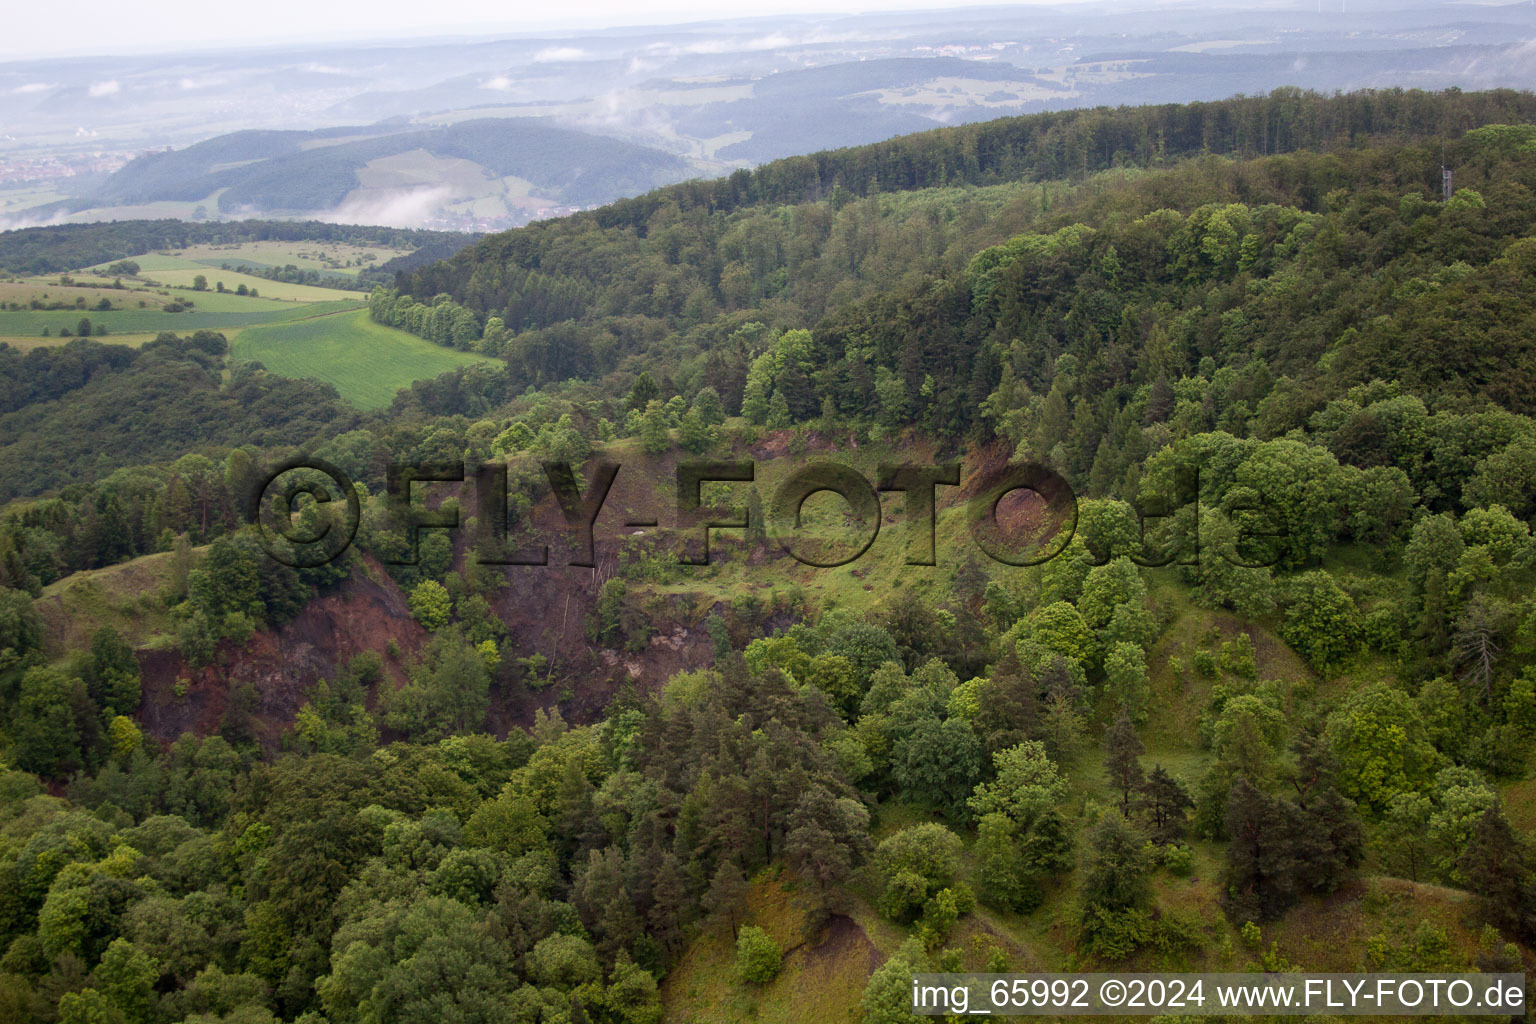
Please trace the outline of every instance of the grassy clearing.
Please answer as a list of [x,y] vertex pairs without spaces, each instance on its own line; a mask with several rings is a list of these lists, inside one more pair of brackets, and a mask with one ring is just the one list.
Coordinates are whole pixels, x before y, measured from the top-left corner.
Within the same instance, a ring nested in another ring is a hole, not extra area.
[[176,625],[161,596],[172,574],[174,554],[168,552],[149,555],[103,569],[79,571],[44,588],[35,605],[45,624],[45,652],[54,659],[69,651],[88,649],[94,632],[109,625],[136,646],[153,647],[170,641]]
[[445,348],[407,333],[372,322],[363,308],[335,314],[272,326],[254,327],[242,332],[232,348],[236,358],[261,362],[271,372],[290,377],[319,379],[333,384],[344,398],[364,409],[386,406],[398,390],[417,380],[431,378],[486,358]]
[[[651,593],[696,595],[706,600],[726,602],[745,592],[767,598],[772,592],[800,589],[809,603],[825,611],[841,607],[860,614],[909,588],[923,595],[946,593],[953,574],[971,557],[982,557],[969,536],[965,509],[955,488],[941,487],[935,531],[937,566],[907,565],[909,522],[901,493],[884,493],[879,533],[863,554],[847,565],[825,568],[804,565],[784,555],[771,528],[765,551],[771,563],[749,553],[742,530],[717,530],[710,535],[711,565],[691,569],[672,582],[646,582],[639,585]],[[872,487],[882,463],[921,462],[930,454],[887,444],[870,444],[856,449],[827,450],[823,447],[795,455],[772,443],[738,448],[729,457],[754,459],[757,474],[753,484],[709,485],[703,500],[741,508],[746,504],[750,487],[755,487],[766,511],[779,487],[794,473],[813,463],[835,462],[854,468]],[[658,514],[665,525],[671,522],[676,498],[671,466],[652,466],[639,451],[637,442],[628,439],[606,446],[604,456],[624,464],[644,464],[655,486],[637,492],[622,474],[614,495],[616,506]],[[850,516],[846,501],[828,491],[809,497],[802,509],[802,524],[808,536],[834,544],[844,553],[852,553],[867,535],[867,525]],[[1001,577],[1039,572],[995,566]]]
[[766,1024],[818,1024],[859,1019],[858,1003],[869,974],[885,956],[854,920],[837,919],[827,932],[806,938],[805,919],[792,875],[769,870],[755,880],[747,900],[746,924],[762,928],[786,951],[780,975],[761,987],[740,982],[734,968],[735,949],[729,928],[722,925],[702,932],[661,984],[665,1020],[678,1022],[757,1021]]

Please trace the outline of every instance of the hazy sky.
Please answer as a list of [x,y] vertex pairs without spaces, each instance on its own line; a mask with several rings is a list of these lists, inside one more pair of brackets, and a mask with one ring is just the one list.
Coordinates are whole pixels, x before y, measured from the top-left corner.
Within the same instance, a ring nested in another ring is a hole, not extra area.
[[940,0],[750,0],[731,5],[703,0],[663,0],[654,8],[614,0],[571,0],[561,3],[498,2],[494,0],[450,0],[446,3],[423,3],[418,0],[269,0],[253,5],[222,5],[201,0],[150,0],[146,3],[128,3],[123,0],[70,0],[62,24],[60,10],[49,3],[8,3],[5,33],[0,34],[0,62],[65,55],[95,55],[182,51],[193,48],[452,35],[468,31],[506,33],[654,24],[785,13],[835,13],[1020,4],[1021,0],[978,0],[947,4]]

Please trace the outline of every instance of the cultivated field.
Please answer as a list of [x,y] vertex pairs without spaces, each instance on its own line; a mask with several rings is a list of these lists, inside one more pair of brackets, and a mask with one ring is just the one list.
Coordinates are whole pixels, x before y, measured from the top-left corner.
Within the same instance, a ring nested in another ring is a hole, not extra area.
[[[137,275],[108,274],[112,261],[64,274],[0,281],[0,342],[22,351],[66,343],[81,334],[82,320],[88,320],[91,339],[110,344],[141,345],[165,330],[184,336],[200,329],[221,331],[230,339],[235,358],[258,361],[278,375],[327,381],[347,400],[365,409],[386,406],[399,389],[483,358],[444,348],[404,332],[371,322],[360,291],[281,282],[220,266],[226,264],[252,270],[291,265],[326,275],[355,277],[362,268],[391,259],[409,250],[314,241],[272,242],[208,245],[136,255]],[[193,288],[198,276],[205,278],[203,291]]]
[[[25,310],[0,312],[0,342],[17,342],[19,347],[36,347],[40,344],[60,344],[70,339],[60,335],[63,329],[75,334],[82,318],[90,320],[94,338],[110,343],[121,339],[123,335],[153,335],[165,330],[185,335],[199,329],[221,330],[284,322],[361,307],[357,299],[336,297],[346,294],[332,291],[328,301],[304,303],[295,302],[266,304],[265,308],[228,309],[223,311],[193,310],[171,313],[159,308],[133,308],[108,311],[82,310],[50,311]],[[105,336],[94,334],[103,325],[108,330]],[[41,337],[44,329],[49,330],[49,337]]]
[[[132,258],[140,267],[139,280],[144,283],[153,283],[174,288],[191,289],[197,276],[204,276],[209,290],[216,290],[217,283],[223,283],[227,290],[236,291],[242,283],[249,289],[257,289],[262,297],[292,301],[319,301],[345,293],[338,289],[280,282],[234,270],[221,270],[216,260],[212,265],[181,255],[151,253]],[[106,270],[108,265],[87,268],[86,273]]]
[[[247,243],[227,246],[202,245],[184,250],[145,253],[131,258],[139,267],[138,275],[109,274],[110,262],[62,274],[0,280],[0,341],[22,350],[58,344],[80,334],[81,319],[89,320],[91,336],[107,343],[138,345],[165,330],[184,335],[203,328],[230,333],[256,325],[281,323],[360,307],[362,292],[275,281],[238,269],[222,270],[221,263],[253,271],[289,265],[337,277],[355,277],[362,268],[399,255],[406,250],[300,241]],[[202,291],[195,288],[198,276],[205,278]]]
[[333,384],[343,398],[368,410],[388,405],[397,391],[415,381],[434,377],[470,363],[485,361],[483,357],[445,348],[399,330],[371,322],[365,309],[356,309],[274,325],[255,327],[242,331],[232,346],[235,358],[260,362],[271,372],[289,377],[319,379]]
[[360,270],[407,254],[410,249],[352,245],[343,243],[316,241],[279,241],[275,240],[224,245],[198,245],[179,250],[177,255],[183,259],[217,269],[227,264],[236,269],[265,269],[292,265],[300,269],[328,275],[355,277]]

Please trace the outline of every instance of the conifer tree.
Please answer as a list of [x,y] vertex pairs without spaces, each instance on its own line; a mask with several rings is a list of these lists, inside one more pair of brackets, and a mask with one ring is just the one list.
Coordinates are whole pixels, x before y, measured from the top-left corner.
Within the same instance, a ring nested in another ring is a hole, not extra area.
[[1142,804],[1148,815],[1153,840],[1161,845],[1176,844],[1184,835],[1188,810],[1193,806],[1193,801],[1183,786],[1159,764],[1155,766],[1142,787]]
[[1122,708],[1121,713],[1106,734],[1106,768],[1112,787],[1120,793],[1120,809],[1123,818],[1129,818],[1133,803],[1132,798],[1143,786],[1145,778],[1139,758],[1145,749],[1134,729],[1129,713]]

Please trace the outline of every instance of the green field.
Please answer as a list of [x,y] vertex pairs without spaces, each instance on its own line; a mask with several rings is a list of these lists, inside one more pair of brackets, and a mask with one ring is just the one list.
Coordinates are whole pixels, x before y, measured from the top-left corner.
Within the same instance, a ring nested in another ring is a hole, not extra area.
[[[246,312],[292,309],[296,300],[273,297],[255,297],[238,295],[231,289],[221,294],[212,288],[203,292],[167,287],[150,287],[131,279],[124,280],[124,288],[106,287],[94,277],[74,278],[72,285],[60,285],[58,275],[28,278],[20,281],[0,281],[0,307],[15,304],[26,308],[34,299],[46,305],[61,301],[71,304],[83,299],[85,306],[80,312],[92,315],[101,299],[105,299],[117,310],[143,309],[156,310],[173,301],[193,303],[196,310],[203,312]],[[310,301],[340,298],[352,294],[344,291],[333,291]]]
[[[197,276],[205,277],[209,290],[215,289],[217,283],[223,283],[228,290],[234,291],[242,284],[258,290],[263,298],[310,302],[320,301],[349,293],[343,290],[275,281],[258,276],[218,268],[219,260],[201,261],[179,255],[148,253],[131,258],[140,266],[139,278],[177,289],[191,289]],[[100,264],[83,272],[104,271],[111,264]]]
[[90,319],[93,325],[105,325],[111,335],[169,331],[186,334],[198,329],[216,330],[285,322],[361,308],[357,298],[333,298],[347,293],[331,291],[332,300],[305,304],[256,302],[262,305],[240,311],[207,311],[196,309],[172,314],[158,309],[125,309],[99,312],[87,310],[49,311],[22,310],[0,312],[0,340],[15,338],[38,339],[46,326],[55,339],[61,328],[75,329],[82,317]]
[[224,245],[198,245],[179,250],[179,256],[218,270],[225,263],[238,269],[261,269],[291,265],[329,275],[355,277],[365,265],[376,265],[407,253],[410,249],[394,249],[381,246],[362,246],[336,242],[271,240]]
[[256,327],[243,331],[232,347],[235,358],[260,362],[271,372],[289,377],[318,379],[333,384],[344,398],[363,409],[386,407],[398,390],[417,380],[432,378],[469,363],[488,361],[483,357],[444,348],[410,334],[372,322],[363,308],[272,326]]

